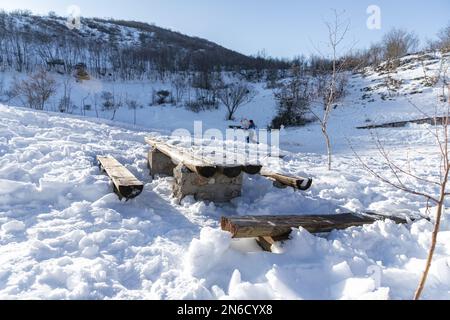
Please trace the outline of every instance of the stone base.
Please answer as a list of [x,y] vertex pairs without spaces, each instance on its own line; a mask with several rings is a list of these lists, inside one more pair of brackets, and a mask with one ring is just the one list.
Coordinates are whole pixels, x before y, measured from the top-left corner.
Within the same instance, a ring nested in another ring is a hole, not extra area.
[[157,175],[164,176],[173,176],[176,165],[171,161],[170,157],[167,156],[159,151],[155,149],[149,152],[148,158],[148,162],[151,175],[154,177]]
[[199,201],[210,201],[219,203],[228,202],[235,198],[240,197],[242,193],[243,178],[243,174],[242,174],[235,178],[229,178],[222,174],[218,173],[213,177],[209,179],[202,177],[186,168],[184,165],[180,164],[174,170],[175,183],[174,188],[174,196],[181,201],[181,200],[187,196],[194,196],[195,199]]

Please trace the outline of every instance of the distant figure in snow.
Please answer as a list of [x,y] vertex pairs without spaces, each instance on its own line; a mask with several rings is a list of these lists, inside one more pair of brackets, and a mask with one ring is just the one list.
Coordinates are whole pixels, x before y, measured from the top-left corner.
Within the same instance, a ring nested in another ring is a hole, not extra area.
[[250,142],[254,143],[258,143],[257,138],[257,131],[256,133],[257,127],[254,121],[250,119],[248,128],[247,130],[249,131],[249,135],[247,138],[247,143],[251,143]]
[[250,123],[248,119],[245,118],[241,120],[241,125],[242,129],[247,130],[249,129]]
[[254,142],[252,143],[257,143],[256,135],[256,131],[257,127],[254,121],[253,120],[249,120],[245,118],[241,120],[241,128],[244,130],[248,132],[248,134],[246,138],[247,143]]

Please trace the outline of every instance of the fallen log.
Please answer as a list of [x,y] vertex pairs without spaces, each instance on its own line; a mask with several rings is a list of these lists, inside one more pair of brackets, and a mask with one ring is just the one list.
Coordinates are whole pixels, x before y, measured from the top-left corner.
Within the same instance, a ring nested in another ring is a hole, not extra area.
[[142,193],[144,186],[142,182],[141,182],[127,169],[114,158],[112,157],[97,157],[100,169],[105,172],[110,178],[113,183],[115,192],[119,197],[120,199],[124,198],[128,200],[136,197]]
[[238,165],[236,166],[220,167],[219,166],[218,171],[224,175],[229,178],[235,178],[239,176],[242,172],[243,171],[243,167]]
[[268,178],[273,181],[277,183],[279,187],[285,186],[300,190],[305,191],[311,188],[313,182],[311,178],[294,177],[272,172],[268,169],[262,167],[261,174],[262,176]]
[[356,215],[348,212],[348,214],[309,216],[245,216],[223,217],[221,221],[222,230],[230,232],[234,238],[258,238],[287,239],[293,230],[302,227],[311,233],[327,233],[332,231],[345,229],[356,226],[360,226],[373,223],[378,220],[385,219],[392,219],[397,223],[406,223],[406,221],[401,219],[369,214],[363,215]]

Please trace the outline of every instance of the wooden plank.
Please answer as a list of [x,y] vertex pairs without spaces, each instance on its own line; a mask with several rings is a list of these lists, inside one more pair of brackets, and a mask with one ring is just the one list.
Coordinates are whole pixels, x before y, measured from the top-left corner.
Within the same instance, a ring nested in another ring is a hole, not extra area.
[[358,127],[356,128],[362,130],[367,129],[371,129],[392,128],[397,128],[404,127],[408,124],[429,124],[434,126],[441,125],[445,124],[447,121],[447,117],[431,117],[429,118],[419,119],[403,121],[387,123],[375,125],[371,125]]
[[136,197],[142,193],[144,187],[143,183],[139,181],[136,177],[113,157],[102,157],[98,156],[97,159],[99,163],[100,168],[109,176],[112,181],[114,185],[114,190],[120,198],[132,199]]
[[288,236],[284,236],[282,237],[275,237],[277,238],[271,237],[258,237],[256,240],[258,244],[264,251],[268,252],[272,252],[272,246],[278,242],[288,240],[289,238]]
[[145,138],[146,142],[150,145],[166,155],[171,158],[173,162],[177,165],[181,163],[193,172],[194,172],[205,178],[212,178],[216,174],[218,170],[217,166],[211,164],[201,159],[196,158],[191,154],[183,151],[177,148],[155,139],[149,138]]
[[258,245],[265,251],[267,252],[271,252],[272,251],[272,247],[276,242],[274,238],[270,237],[258,237],[256,241],[257,241]]
[[[247,216],[223,217],[221,223],[222,230],[230,232],[234,238],[248,238],[269,237],[276,238],[289,236],[293,229],[302,227],[311,233],[326,233],[331,231],[344,229],[355,226],[360,226],[373,223],[378,220],[391,218],[368,214],[363,216],[347,213],[349,214],[329,215],[303,216]],[[405,223],[406,221],[398,219],[393,219],[398,223]]]
[[[175,164],[183,163],[188,169],[206,178],[211,178],[218,172],[230,178],[237,178],[243,171],[252,175],[258,174],[261,170],[262,166],[258,165],[237,163],[231,164],[215,163],[213,159],[206,157],[202,158],[195,156],[193,151],[168,144],[157,139],[147,138],[146,142],[156,149],[170,157]],[[224,163],[226,162],[226,158],[224,158]]]
[[261,175],[274,181],[275,181],[282,186],[287,186],[296,189],[300,190],[305,191],[311,188],[313,182],[312,179],[308,178],[296,177],[285,175],[273,172],[266,168],[262,168],[261,173]]

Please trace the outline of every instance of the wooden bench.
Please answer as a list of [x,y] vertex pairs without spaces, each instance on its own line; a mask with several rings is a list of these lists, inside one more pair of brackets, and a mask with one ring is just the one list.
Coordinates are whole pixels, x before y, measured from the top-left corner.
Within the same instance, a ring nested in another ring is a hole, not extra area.
[[223,217],[221,221],[222,230],[230,232],[234,238],[256,238],[259,245],[266,251],[271,251],[271,247],[275,242],[288,240],[292,230],[302,227],[313,234],[326,233],[336,230],[346,229],[350,227],[366,225],[371,224],[379,220],[388,219],[394,220],[397,223],[406,223],[406,220],[398,218],[382,216],[370,213],[359,215],[348,213],[347,214],[329,215],[301,216],[243,216]]
[[114,192],[118,195],[120,199],[124,198],[128,200],[132,199],[138,196],[142,193],[144,186],[142,182],[141,182],[127,169],[114,158],[112,157],[101,157],[97,157],[97,158],[101,171],[105,172],[110,178],[113,183],[114,187]]

